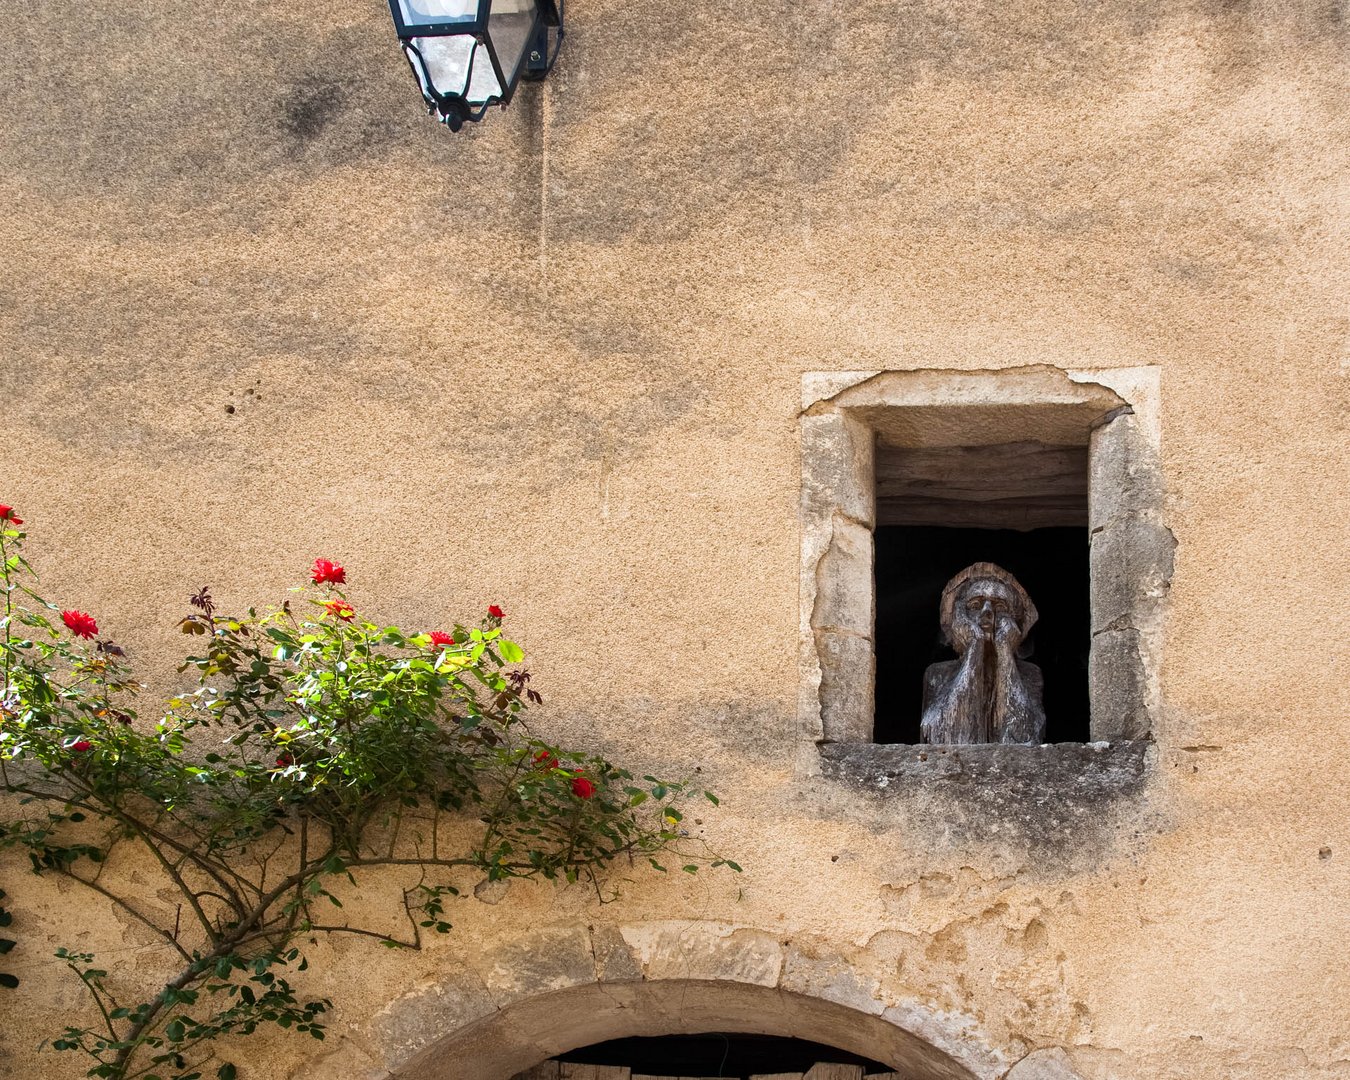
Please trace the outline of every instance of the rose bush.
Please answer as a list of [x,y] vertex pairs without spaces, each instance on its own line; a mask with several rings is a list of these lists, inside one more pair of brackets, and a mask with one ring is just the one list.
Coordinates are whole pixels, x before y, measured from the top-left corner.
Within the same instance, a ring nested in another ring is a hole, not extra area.
[[[424,933],[451,930],[447,905],[465,883],[521,877],[599,883],[616,857],[642,855],[659,871],[658,853],[674,852],[691,874],[702,864],[734,866],[684,834],[678,799],[715,798],[684,783],[635,776],[601,757],[551,744],[530,733],[522,714],[542,699],[522,667],[523,650],[502,634],[503,609],[492,603],[479,625],[415,633],[367,620],[338,588],[348,582],[342,565],[318,558],[309,573],[313,587],[274,609],[224,615],[207,587],[196,591],[179,626],[197,647],[179,669],[196,675],[197,688],[170,700],[151,722],[139,723],[125,653],[85,611],[57,609],[33,592],[19,518],[5,505],[0,514],[3,620],[0,630],[0,785],[13,798],[15,814],[0,823],[0,847],[25,852],[33,872],[62,874],[151,929],[178,969],[162,986],[138,987],[132,974],[94,968],[92,955],[61,949],[56,955],[86,987],[98,1020],[69,1026],[51,1045],[86,1056],[93,1077],[195,1080],[210,1061],[218,1078],[234,1077],[235,1065],[215,1058],[218,1039],[274,1024],[322,1039],[327,1000],[301,1000],[289,979],[308,966],[298,943],[319,934],[354,934],[394,947],[421,948]],[[397,937],[346,918],[339,893],[358,882],[371,889],[391,888],[408,930]],[[138,847],[160,878],[153,888],[123,888],[103,869],[122,843]],[[146,901],[172,892],[186,918],[166,918],[164,905]],[[471,841],[463,841],[465,821],[478,824]]]

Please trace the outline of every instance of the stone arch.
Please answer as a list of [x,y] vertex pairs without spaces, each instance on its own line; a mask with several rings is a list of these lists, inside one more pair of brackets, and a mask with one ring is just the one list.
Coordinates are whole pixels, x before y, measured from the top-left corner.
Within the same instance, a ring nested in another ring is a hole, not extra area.
[[830,1045],[878,1059],[919,1080],[974,1080],[978,1075],[953,1058],[891,1020],[822,999],[753,984],[674,979],[649,982],[577,987],[531,998],[438,1041],[392,1075],[390,1080],[508,1080],[518,1072],[567,1050],[625,1036],[675,1034],[717,1030],[792,1036]]
[[826,942],[791,940],[756,928],[711,922],[665,921],[621,926],[564,924],[520,935],[414,987],[382,1008],[331,1053],[295,1074],[296,1080],[341,1076],[357,1080],[502,1080],[568,1050],[620,1037],[720,1030],[800,1037],[877,1059],[918,1080],[996,1080],[1006,1075],[1010,1061],[986,1039],[973,1016],[937,1010],[850,963]]

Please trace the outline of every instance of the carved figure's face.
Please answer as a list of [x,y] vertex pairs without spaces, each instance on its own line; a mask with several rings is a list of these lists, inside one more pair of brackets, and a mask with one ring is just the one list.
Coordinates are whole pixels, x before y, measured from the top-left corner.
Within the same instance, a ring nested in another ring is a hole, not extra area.
[[962,590],[954,611],[953,637],[958,642],[970,642],[976,639],[993,640],[1002,623],[1005,633],[1016,633],[1022,613],[1019,599],[1011,588],[998,580],[981,578],[970,581]]

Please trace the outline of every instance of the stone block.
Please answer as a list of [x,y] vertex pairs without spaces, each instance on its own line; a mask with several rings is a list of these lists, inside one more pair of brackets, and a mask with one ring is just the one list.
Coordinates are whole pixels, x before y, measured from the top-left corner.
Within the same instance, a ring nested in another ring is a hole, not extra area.
[[863,976],[836,957],[817,955],[809,950],[791,945],[786,951],[780,985],[783,990],[798,993],[810,998],[828,1000],[866,1014],[879,1015],[886,1005],[879,999],[880,985],[876,980]]
[[1111,629],[1138,628],[1151,619],[1172,578],[1176,543],[1172,533],[1153,515],[1131,514],[1114,518],[1091,538],[1090,560],[1091,588],[1091,619],[1094,632]]
[[1012,851],[1060,867],[1094,864],[1120,840],[1127,819],[1145,807],[1141,796],[1150,766],[1150,743],[1145,740],[1080,744],[935,746],[917,745],[827,744],[816,749],[825,777],[889,803],[877,820],[903,822],[914,847],[946,858],[999,857]]
[[1099,527],[1118,515],[1143,513],[1161,509],[1163,494],[1162,476],[1155,454],[1140,426],[1138,417],[1126,413],[1093,431],[1090,442],[1089,469],[1089,515],[1092,528]]
[[1092,706],[1092,738],[1099,741],[1143,739],[1151,729],[1147,706],[1147,681],[1139,631],[1130,628],[1100,632],[1094,635],[1089,660],[1089,689]]
[[842,413],[832,412],[819,415],[801,417],[802,499],[801,512],[805,520],[828,519],[838,512],[865,525],[874,524],[873,471],[873,441],[870,429]]
[[[466,972],[454,976],[427,982],[393,1000],[372,1018],[366,1030],[367,1037],[387,1068],[396,1068],[411,1060],[442,1036],[494,1013],[497,1007],[485,986]],[[343,1069],[330,1072],[324,1075],[364,1075]]]
[[[668,1028],[669,1017],[661,1010],[648,1011],[645,1006],[647,984],[629,982],[577,987],[567,992],[543,995],[524,1001],[504,1012],[496,1034],[498,1044],[528,1045],[535,1061],[609,1039],[617,1031],[626,1029],[634,1034],[653,1034]],[[499,1080],[505,1070],[495,1069],[491,1071],[481,1070],[473,1080]]]
[[820,630],[815,636],[821,673],[819,696],[822,738],[827,741],[838,742],[871,741],[874,717],[875,654],[872,639],[854,634]]
[[591,940],[597,979],[602,982],[617,982],[642,980],[642,972],[632,951],[616,926],[605,924],[591,928]]
[[868,637],[872,635],[874,616],[873,557],[873,536],[870,528],[839,516],[833,520],[829,544],[816,567],[816,593],[814,609],[811,614],[811,626],[816,629],[844,630]]
[[801,407],[804,411],[829,400],[848,389],[876,377],[881,372],[873,370],[864,371],[822,371],[804,372],[802,376],[802,390]]
[[596,960],[592,951],[590,931],[585,927],[559,926],[518,937],[493,952],[491,966],[482,977],[496,1005],[503,1006],[521,999],[596,981]]
[[1004,1065],[997,1051],[987,1045],[982,1037],[978,1022],[971,1016],[955,1012],[944,1012],[911,1002],[887,1008],[881,1016],[909,1034],[904,1054],[887,1057],[887,1063],[900,1066],[911,1073],[940,1080],[966,1080],[972,1075],[981,1080],[990,1080],[1002,1074]]
[[623,928],[621,933],[637,958],[646,979],[704,980],[753,984],[772,987],[778,984],[783,965],[783,947],[775,937],[757,930],[741,929],[726,925],[677,921],[652,923]]
[[1133,627],[1136,615],[1137,590],[1131,578],[1127,536],[1127,531],[1120,528],[1118,522],[1114,522],[1103,530],[1092,535],[1089,554],[1090,578],[1090,622],[1093,631],[1115,628]]

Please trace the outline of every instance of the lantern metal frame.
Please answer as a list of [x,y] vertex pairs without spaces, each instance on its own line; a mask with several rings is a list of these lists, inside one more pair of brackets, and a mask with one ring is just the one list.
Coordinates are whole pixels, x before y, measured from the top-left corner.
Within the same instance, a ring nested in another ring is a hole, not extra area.
[[[491,106],[505,107],[511,100],[520,81],[539,81],[545,78],[555,63],[564,35],[563,21],[565,0],[536,0],[535,18],[528,32],[523,54],[508,76],[488,28],[493,0],[477,0],[476,13],[470,17],[428,17],[420,22],[406,19],[400,0],[388,0],[397,34],[412,72],[422,92],[430,113],[434,114],[453,131],[459,130],[465,122],[479,122]],[[472,50],[461,93],[444,94],[437,89],[430,76],[427,61],[415,43],[416,38],[473,37],[477,47]],[[484,53],[491,64],[499,92],[489,95],[483,102],[471,102],[467,98],[473,79],[473,67]]]

